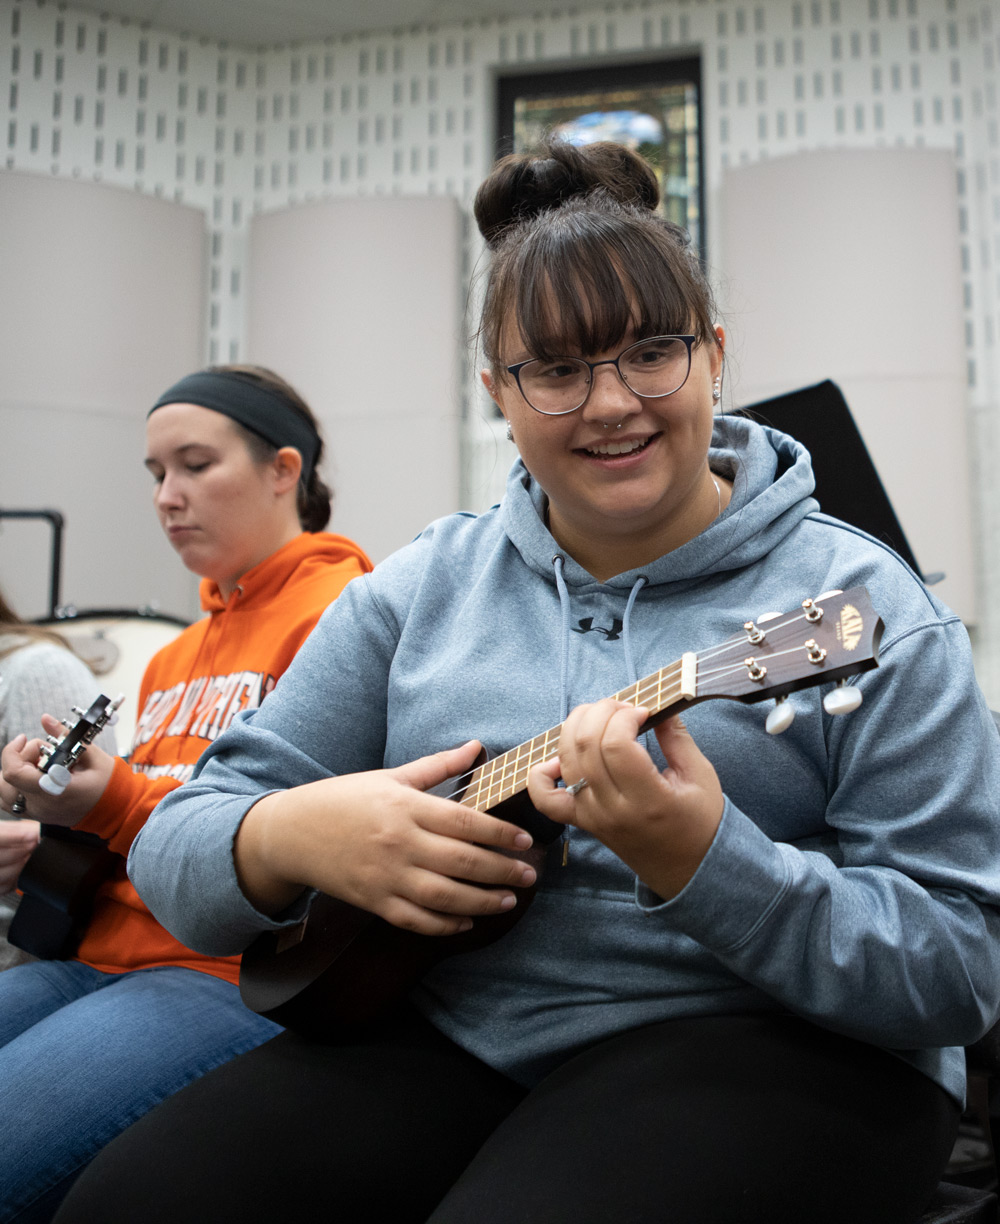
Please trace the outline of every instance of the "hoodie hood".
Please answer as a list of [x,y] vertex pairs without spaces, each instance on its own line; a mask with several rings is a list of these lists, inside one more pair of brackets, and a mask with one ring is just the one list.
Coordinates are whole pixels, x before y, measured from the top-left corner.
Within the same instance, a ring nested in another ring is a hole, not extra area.
[[[269,604],[294,574],[297,580],[308,581],[311,576],[321,577],[329,573],[329,567],[353,558],[359,563],[361,573],[371,571],[372,564],[364,552],[350,539],[333,533],[321,532],[314,533],[302,532],[242,576],[229,601],[231,611],[251,612]],[[214,613],[226,610],[227,604],[214,580],[202,579],[199,588],[201,607],[205,612]]]
[[[609,579],[603,586],[631,589],[641,574],[649,585],[703,580],[706,576],[746,567],[768,555],[806,516],[819,508],[813,496],[815,482],[807,449],[789,436],[740,416],[721,416],[715,422],[709,460],[712,471],[733,482],[733,494],[728,508],[703,531],[679,548],[638,569],[628,570]],[[563,556],[562,575],[570,587],[600,586],[591,575],[563,552],[545,525],[546,495],[519,458],[511,469],[501,510],[505,532],[529,568],[554,583],[553,557]]]

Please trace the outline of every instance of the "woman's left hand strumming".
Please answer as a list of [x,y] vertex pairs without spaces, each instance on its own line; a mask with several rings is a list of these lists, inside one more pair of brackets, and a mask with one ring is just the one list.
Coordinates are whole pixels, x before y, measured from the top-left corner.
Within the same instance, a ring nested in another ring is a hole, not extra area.
[[[29,816],[44,823],[73,826],[85,817],[103,795],[113,772],[115,759],[96,744],[89,745],[74,766],[70,781],[60,794],[49,794],[41,788],[39,780],[43,774],[40,768],[42,741],[21,734],[4,747],[0,757],[0,804],[8,811],[16,811],[14,804],[20,794],[23,802],[20,810]],[[64,725],[51,715],[44,714],[41,721],[45,732],[52,736],[64,731]]]
[[[529,794],[534,805],[548,818],[589,832],[612,850],[647,886],[666,900],[676,895],[691,879],[712,843],[723,813],[724,797],[715,769],[701,752],[678,716],[659,724],[654,730],[669,767],[661,773],[636,737],[650,712],[610,699],[574,708],[562,727],[558,757],[532,769],[529,779]],[[560,776],[567,786],[556,786]]]

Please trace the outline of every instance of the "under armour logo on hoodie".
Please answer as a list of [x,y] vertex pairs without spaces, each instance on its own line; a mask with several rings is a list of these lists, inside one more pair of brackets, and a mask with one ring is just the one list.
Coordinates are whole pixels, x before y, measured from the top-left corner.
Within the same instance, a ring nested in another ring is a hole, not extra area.
[[578,620],[579,628],[573,628],[573,632],[582,633],[597,632],[605,635],[606,641],[615,641],[619,640],[623,622],[617,618],[612,618],[612,625],[610,629],[594,624],[594,617],[588,617]]

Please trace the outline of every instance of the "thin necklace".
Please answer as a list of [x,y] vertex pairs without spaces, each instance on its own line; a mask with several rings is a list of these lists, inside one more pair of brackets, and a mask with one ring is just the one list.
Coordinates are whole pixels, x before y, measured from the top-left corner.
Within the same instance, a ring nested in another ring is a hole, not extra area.
[[717,517],[721,516],[722,511],[721,500],[721,489],[719,484],[713,475],[712,480],[717,493],[718,504]]

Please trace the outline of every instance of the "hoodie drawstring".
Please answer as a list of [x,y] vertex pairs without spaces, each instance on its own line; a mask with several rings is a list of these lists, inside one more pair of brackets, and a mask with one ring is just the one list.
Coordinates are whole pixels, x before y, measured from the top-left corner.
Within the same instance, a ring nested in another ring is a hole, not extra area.
[[630,683],[635,685],[639,679],[630,643],[630,620],[631,612],[639,592],[648,582],[646,575],[640,575],[634,584],[630,592],[623,615],[623,625],[622,636]]
[[564,559],[561,554],[555,554],[552,560],[559,597],[561,614],[561,702],[560,723],[564,722],[568,714],[568,683],[570,624],[570,598],[563,573]]
[[[561,702],[560,723],[565,722],[569,712],[569,650],[571,626],[571,601],[564,575],[564,557],[560,554],[555,554],[552,559],[561,612]],[[648,577],[640,574],[630,591],[623,615],[622,638],[630,684],[635,685],[639,679],[630,641],[630,618],[637,597],[642,588],[648,584]],[[562,865],[566,866],[569,850],[569,826],[566,826],[562,838]]]

